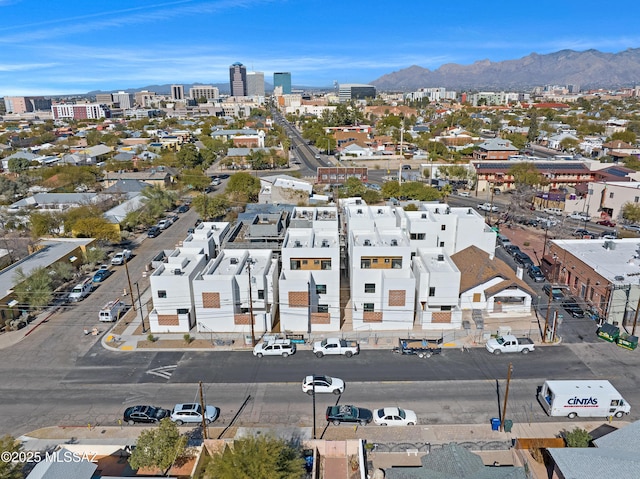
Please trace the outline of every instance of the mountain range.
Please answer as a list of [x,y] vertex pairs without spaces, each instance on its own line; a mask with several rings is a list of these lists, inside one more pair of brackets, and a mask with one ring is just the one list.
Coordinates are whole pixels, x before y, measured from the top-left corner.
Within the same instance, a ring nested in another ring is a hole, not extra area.
[[640,84],[640,48],[630,49],[615,53],[605,53],[593,49],[580,52],[572,50],[563,50],[548,54],[541,55],[534,53],[519,59],[493,62],[487,59],[478,61],[470,65],[446,64],[433,71],[416,65],[385,75],[371,82],[378,90],[389,91],[414,91],[420,88],[431,87],[443,87],[453,90],[525,90],[535,86],[552,85],[578,85],[581,90],[600,88],[632,87]]

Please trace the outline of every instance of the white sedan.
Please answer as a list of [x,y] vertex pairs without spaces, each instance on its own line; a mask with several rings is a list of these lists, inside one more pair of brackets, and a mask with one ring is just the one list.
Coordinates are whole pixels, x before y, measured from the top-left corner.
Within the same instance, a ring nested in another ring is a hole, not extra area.
[[414,411],[393,407],[386,407],[388,408],[377,409],[373,411],[373,419],[375,424],[383,426],[404,426],[417,424],[417,417]]
[[302,391],[310,395],[314,394],[314,386],[315,388],[315,393],[332,393],[337,395],[343,393],[345,388],[344,381],[338,378],[333,377],[316,375],[317,376],[308,376],[303,379],[302,384]]

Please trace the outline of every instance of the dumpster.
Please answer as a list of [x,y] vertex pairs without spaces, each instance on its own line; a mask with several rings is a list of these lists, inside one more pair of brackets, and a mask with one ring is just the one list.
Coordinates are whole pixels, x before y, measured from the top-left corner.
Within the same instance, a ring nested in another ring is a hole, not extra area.
[[636,350],[638,343],[638,336],[630,335],[626,333],[622,333],[616,340],[616,344],[621,347],[631,350]]
[[606,341],[611,342],[615,342],[620,335],[620,331],[618,327],[611,324],[605,323],[597,329],[596,333],[598,337]]
[[499,431],[501,422],[499,418],[491,418],[491,426],[492,430],[497,431]]
[[504,422],[504,432],[506,432],[510,433],[512,430],[513,425],[513,421],[511,420],[506,419]]

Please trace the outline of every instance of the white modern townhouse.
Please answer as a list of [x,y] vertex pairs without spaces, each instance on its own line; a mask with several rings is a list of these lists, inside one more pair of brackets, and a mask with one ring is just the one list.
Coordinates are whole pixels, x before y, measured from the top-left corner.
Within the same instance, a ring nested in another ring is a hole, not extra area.
[[150,283],[154,308],[149,314],[149,328],[152,333],[189,333],[195,323],[194,294],[191,283],[206,265],[205,253],[202,247],[197,248],[178,248],[170,253],[164,262],[159,265],[150,276]]
[[[330,331],[339,331],[341,324],[340,293],[340,245],[336,222],[332,223],[334,227],[323,229],[314,229],[317,222],[313,222],[314,228],[290,227],[287,231],[281,253],[282,257],[282,269],[279,280],[280,314],[281,331],[303,332]],[[299,211],[295,210],[293,224],[298,212],[300,221],[306,212],[316,217],[317,211]],[[331,222],[324,221],[324,226]],[[334,218],[336,211],[332,211]]]
[[442,248],[418,248],[412,264],[413,272],[416,279],[416,324],[420,325],[422,329],[431,330],[460,329],[462,323],[462,311],[459,306],[461,273],[455,264]]
[[273,254],[272,250],[238,249],[225,249],[215,258],[210,260],[193,281],[194,299],[198,332],[209,333],[252,333],[251,322],[253,313],[253,332],[257,335],[271,331],[278,306],[278,277],[279,271],[277,258]]
[[199,247],[203,249],[206,256],[206,261],[217,256],[220,251],[222,242],[224,238],[230,231],[230,224],[227,222],[203,222],[194,228],[193,232],[188,234],[182,244],[183,247]]

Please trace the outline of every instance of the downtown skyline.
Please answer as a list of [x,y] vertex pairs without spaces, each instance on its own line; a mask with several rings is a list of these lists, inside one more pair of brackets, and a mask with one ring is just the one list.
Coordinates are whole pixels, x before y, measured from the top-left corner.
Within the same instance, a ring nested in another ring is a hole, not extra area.
[[583,2],[578,8],[547,1],[537,2],[535,13],[526,5],[505,5],[493,0],[479,6],[470,0],[428,8],[417,2],[404,1],[392,5],[376,0],[363,4],[359,2],[268,0],[181,0],[164,2],[141,0],[133,7],[126,1],[95,2],[67,1],[63,5],[37,0],[0,0],[0,14],[4,20],[0,30],[0,96],[81,94],[93,90],[113,91],[162,84],[228,84],[229,65],[242,62],[249,71],[263,72],[267,83],[272,83],[274,72],[289,71],[295,86],[330,87],[335,83],[369,83],[386,74],[416,65],[434,70],[446,63],[470,64],[486,58],[494,62],[520,58],[533,52],[544,54],[564,49],[616,52],[640,46],[640,37],[632,23],[620,22],[621,12],[635,11],[637,4],[624,0],[610,10],[593,1]]

